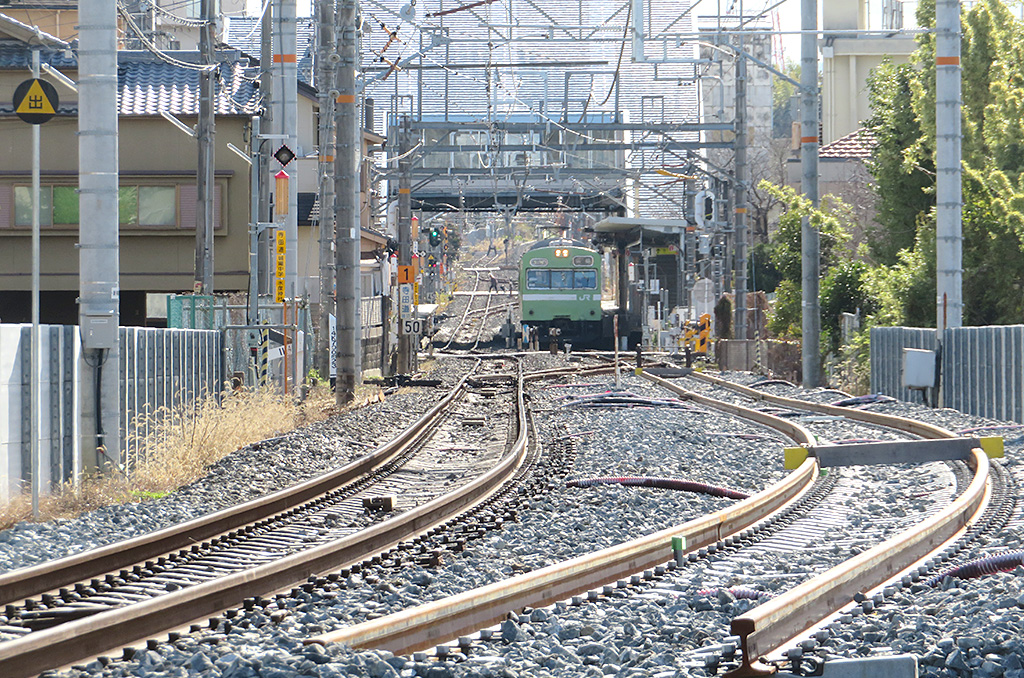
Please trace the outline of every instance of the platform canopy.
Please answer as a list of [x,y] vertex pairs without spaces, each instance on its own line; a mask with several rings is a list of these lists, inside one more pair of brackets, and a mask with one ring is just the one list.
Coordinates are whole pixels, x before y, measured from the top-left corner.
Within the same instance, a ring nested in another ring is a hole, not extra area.
[[598,243],[609,243],[625,241],[634,242],[641,239],[645,242],[652,245],[667,244],[679,244],[679,237],[686,232],[687,228],[693,228],[692,224],[684,219],[665,219],[621,217],[608,217],[596,223],[593,227],[595,235],[594,240]]

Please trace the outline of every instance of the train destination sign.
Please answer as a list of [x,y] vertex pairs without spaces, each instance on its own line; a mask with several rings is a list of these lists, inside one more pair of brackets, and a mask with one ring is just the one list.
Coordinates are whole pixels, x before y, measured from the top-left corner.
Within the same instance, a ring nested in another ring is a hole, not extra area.
[[32,124],[41,124],[46,122],[54,116],[59,105],[59,98],[53,85],[42,79],[35,78],[21,82],[16,88],[13,97],[15,112],[23,121]]

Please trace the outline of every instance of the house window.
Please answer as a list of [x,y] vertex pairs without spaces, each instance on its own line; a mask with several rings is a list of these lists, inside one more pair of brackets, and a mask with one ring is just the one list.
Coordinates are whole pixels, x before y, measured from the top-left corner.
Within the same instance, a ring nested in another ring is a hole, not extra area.
[[[31,187],[16,186],[14,190],[14,198],[15,226],[31,226],[33,205]],[[52,186],[40,186],[40,224],[47,225],[52,224]]]
[[131,226],[165,228],[175,228],[177,224],[177,192],[175,186],[122,186],[119,190],[119,220],[122,226]]
[[[120,186],[118,193],[118,204],[119,222],[122,227],[173,228],[178,227],[178,199],[176,186],[132,186]],[[79,223],[79,197],[75,186],[48,186],[40,186],[40,225],[50,227],[77,227]],[[14,186],[14,226],[32,226],[32,205],[31,186]]]
[[[78,219],[79,207],[77,190],[72,186],[40,186],[40,226],[74,227],[78,225]],[[32,226],[32,194],[31,187],[25,186],[14,186],[15,216],[15,226]]]

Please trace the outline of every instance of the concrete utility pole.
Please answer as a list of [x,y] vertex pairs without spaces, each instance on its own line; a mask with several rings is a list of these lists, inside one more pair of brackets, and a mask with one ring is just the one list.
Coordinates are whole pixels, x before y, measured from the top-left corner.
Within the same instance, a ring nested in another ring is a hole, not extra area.
[[[816,39],[817,33],[817,0],[801,0],[801,109],[801,158],[802,180],[801,189],[806,199],[815,207],[819,206],[818,179],[819,124],[818,117],[818,60]],[[821,385],[820,364],[820,311],[819,298],[820,254],[819,233],[807,217],[803,217],[801,230],[802,242],[802,358],[803,386],[816,387]]]
[[947,327],[960,327],[962,323],[962,195],[961,172],[961,55],[960,0],[936,0],[936,154],[937,232],[936,236],[937,318],[936,325],[940,333]]
[[[194,290],[196,294],[213,294],[213,272],[214,184],[214,142],[215,128],[214,109],[215,81],[213,71],[204,70],[199,73],[199,114],[197,128],[197,144],[198,148],[195,281]],[[215,62],[212,37],[214,20],[213,12],[214,0],[201,0],[200,10],[204,23],[200,28],[199,47],[202,65],[211,65]]]
[[335,282],[333,245],[335,236],[334,175],[334,158],[332,144],[334,125],[335,74],[338,58],[335,30],[335,0],[317,0],[318,40],[317,86],[319,107],[319,238],[320,308],[316,346],[316,364],[318,372],[324,379],[328,378],[332,361],[329,314],[333,310],[331,302]]
[[124,467],[120,441],[119,320],[119,289],[118,192],[119,184],[117,87],[116,0],[79,0],[80,17],[89,17],[79,28],[79,207],[80,329],[82,336],[82,377],[84,382],[97,385],[95,389],[86,389],[81,428],[84,463],[106,469]]
[[[279,107],[275,114],[276,132],[286,135],[285,144],[292,153],[298,153],[297,126],[297,69],[296,0],[276,0],[274,22],[276,28],[274,35],[275,97]],[[298,293],[297,280],[298,276],[297,255],[298,251],[297,202],[298,175],[297,164],[288,163],[286,167],[289,177],[287,197],[275,195],[276,205],[287,201],[288,209],[284,222],[286,236],[285,279],[285,298],[294,299]],[[301,376],[297,375],[296,384]]]
[[[274,110],[277,106],[274,96],[275,69],[273,67],[273,41],[275,8],[273,3],[267,3],[261,22],[261,63],[260,85],[263,121],[261,127],[265,133],[277,132]],[[258,221],[264,223],[271,222],[271,204],[270,200],[271,154],[275,148],[268,142],[258,142]],[[258,290],[262,295],[270,292],[270,231],[264,231],[259,237],[258,274]]]
[[[748,178],[747,150],[748,140],[747,125],[747,68],[743,37],[741,33],[737,38],[738,42],[735,65],[735,113],[736,125],[735,148],[735,241],[734,245],[735,283],[735,339],[747,340],[747,229],[746,225]],[[743,5],[741,1],[739,13],[743,18]]]
[[360,334],[360,257],[359,160],[361,153],[360,131],[355,82],[358,57],[357,0],[339,0],[336,26],[339,32],[337,81],[338,93],[335,109],[336,137],[335,167],[336,232],[337,360],[336,401],[338,405],[353,401],[361,376],[359,372],[361,347]]
[[[410,136],[410,122],[408,117],[403,117],[399,134],[399,158],[398,163],[399,185],[398,208],[399,266],[412,266],[411,202],[411,162],[409,155],[411,141]],[[398,363],[397,370],[399,374],[408,374],[412,372],[414,344],[412,335],[400,331],[398,347]]]

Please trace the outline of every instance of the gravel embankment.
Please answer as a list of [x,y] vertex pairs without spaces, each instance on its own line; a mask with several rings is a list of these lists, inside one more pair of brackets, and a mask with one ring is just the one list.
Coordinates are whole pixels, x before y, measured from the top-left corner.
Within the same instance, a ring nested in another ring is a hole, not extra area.
[[[234,618],[229,629],[193,635],[141,652],[132,661],[95,662],[63,676],[192,676],[232,678],[446,676],[711,676],[703,658],[728,640],[729,620],[758,603],[723,591],[711,596],[701,591],[736,586],[771,592],[802,580],[823,552],[867,547],[867,526],[885,518],[888,534],[913,517],[892,508],[907,501],[907,484],[893,481],[908,469],[862,468],[841,475],[844,506],[852,512],[841,525],[829,526],[798,555],[775,553],[766,542],[758,555],[738,564],[712,558],[690,565],[651,586],[627,590],[599,603],[531,611],[527,619],[506,620],[494,641],[464,662],[415,661],[383,652],[355,652],[343,647],[302,646],[303,638],[596,550],[729,505],[733,500],[680,492],[613,486],[567,488],[560,482],[548,493],[529,498],[518,507],[518,522],[467,544],[465,551],[448,555],[440,567],[362,572],[332,590],[308,592]],[[530,396],[542,436],[572,435],[579,448],[568,478],[629,475],[671,476],[753,492],[782,477],[781,450],[785,442],[778,434],[722,415],[685,408],[588,408],[570,404],[575,396],[603,392],[613,379],[602,375],[562,388],[534,387]],[[83,549],[176,522],[273,489],[278,474],[301,479],[344,461],[360,451],[333,436],[377,443],[388,437],[385,427],[428,407],[434,396],[410,393],[288,436],[270,445],[252,446],[226,458],[205,478],[162,500],[109,509],[58,524],[22,526],[0,534],[0,565],[8,569]],[[825,644],[830,656],[860,656],[881,652],[912,652],[921,658],[921,676],[1024,678],[1024,567],[1012,572],[921,591],[919,586],[897,592],[869,613],[856,616]],[[993,424],[952,411],[897,403],[873,405],[869,409],[920,418],[954,429]],[[1020,548],[1021,509],[1018,505],[1009,527],[957,559]],[[949,494],[948,472],[921,467],[908,470],[917,480],[916,494]],[[882,436],[851,424],[833,425],[814,421],[814,433],[830,439]],[[1022,470],[1014,457],[1024,443],[1020,431],[1007,430],[1007,467],[1019,483]],[[776,394],[832,401],[842,396],[834,392],[809,393],[782,385],[765,387]],[[666,398],[668,394],[628,375],[622,386],[638,396]],[[562,364],[562,357],[536,353],[526,360],[531,371]],[[282,610],[288,613],[273,623],[270,614]],[[752,375],[731,375],[751,384]],[[764,436],[750,440],[733,434]],[[682,385],[698,391],[691,379]]]
[[[247,446],[229,455],[210,468],[206,476],[160,499],[98,509],[73,520],[61,520],[38,524],[22,523],[0,533],[0,572],[28,566],[123,540],[185,521],[268,494],[342,466],[392,438],[403,428],[436,403],[436,393],[428,389],[399,390],[384,400],[277,437]],[[472,365],[467,361],[439,361],[430,376],[442,379],[446,385],[454,385]]]

